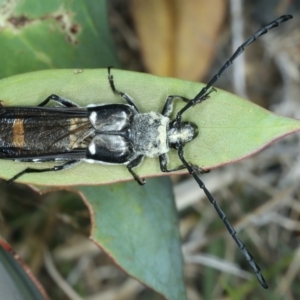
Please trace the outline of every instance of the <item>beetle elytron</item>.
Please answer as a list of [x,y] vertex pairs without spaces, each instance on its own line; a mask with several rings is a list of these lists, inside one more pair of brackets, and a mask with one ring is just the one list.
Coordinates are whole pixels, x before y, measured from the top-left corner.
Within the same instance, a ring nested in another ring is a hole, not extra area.
[[[214,90],[213,86],[222,74],[244,50],[249,45],[269,30],[292,18],[289,14],[277,19],[259,30],[240,46],[232,56],[206,86],[191,100],[176,95],[168,97],[161,113],[154,112],[146,113],[140,113],[131,96],[117,90],[114,84],[113,77],[108,68],[108,78],[112,91],[123,98],[128,103],[124,104],[115,104],[93,105],[83,108],[68,99],[55,95],[51,95],[39,105],[35,107],[10,107],[0,106],[0,159],[9,159],[24,162],[38,162],[59,161],[64,163],[53,167],[40,169],[28,168],[17,174],[7,182],[12,182],[24,174],[63,170],[72,167],[82,161],[125,165],[136,181],[140,184],[145,184],[143,180],[132,170],[141,164],[144,157],[159,157],[161,172],[171,172],[186,168],[199,185],[215,208],[233,238],[254,271],[260,283],[264,288],[268,287],[258,267],[231,225],[223,212],[196,173],[198,171],[203,172],[200,168],[187,162],[184,157],[184,145],[197,137],[198,129],[195,124],[181,121],[182,114],[191,107],[209,98],[209,94]],[[177,150],[182,164],[175,169],[168,169],[168,153],[171,148]],[[173,103],[176,99],[186,102],[185,106],[178,112],[174,121],[169,118],[173,109]],[[51,101],[58,103],[61,107],[45,107]]]

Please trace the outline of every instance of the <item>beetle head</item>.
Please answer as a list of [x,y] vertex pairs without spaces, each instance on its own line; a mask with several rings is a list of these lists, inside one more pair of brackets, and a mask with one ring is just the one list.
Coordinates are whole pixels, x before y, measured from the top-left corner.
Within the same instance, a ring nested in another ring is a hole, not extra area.
[[194,139],[198,134],[198,129],[197,125],[191,122],[181,122],[180,127],[178,128],[175,123],[175,121],[174,121],[170,123],[168,131],[168,139],[169,147],[174,149],[178,149],[179,145],[184,145]]

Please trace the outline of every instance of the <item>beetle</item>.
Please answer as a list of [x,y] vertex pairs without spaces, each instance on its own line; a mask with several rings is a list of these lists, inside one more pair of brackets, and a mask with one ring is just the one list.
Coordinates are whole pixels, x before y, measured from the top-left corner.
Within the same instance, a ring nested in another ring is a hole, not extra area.
[[[23,162],[38,162],[61,161],[65,163],[49,168],[28,168],[17,174],[7,182],[11,182],[27,173],[36,173],[63,170],[74,166],[82,161],[108,164],[125,165],[136,181],[142,186],[145,182],[132,169],[140,165],[144,157],[159,157],[162,172],[170,172],[185,168],[183,165],[171,170],[167,169],[168,158],[167,153],[170,149],[176,147],[179,134],[183,143],[189,142],[197,136],[198,129],[195,124],[188,122],[182,122],[179,130],[175,125],[175,121],[170,122],[169,116],[172,111],[173,101],[180,96],[169,96],[162,113],[151,112],[147,113],[141,113],[130,96],[115,89],[113,78],[108,67],[108,77],[110,85],[114,93],[119,95],[128,103],[124,104],[114,104],[92,105],[82,108],[74,102],[54,94],[50,96],[37,106],[33,107],[24,107],[0,106],[0,158]],[[63,107],[45,107],[51,100]]]
[[[252,268],[259,282],[264,288],[268,287],[260,271],[252,256],[247,250],[241,240],[237,237],[236,232],[223,212],[196,173],[205,171],[199,167],[186,161],[184,157],[184,145],[197,137],[198,129],[197,124],[181,121],[183,113],[193,106],[209,98],[211,93],[215,91],[213,87],[221,75],[246,48],[259,37],[280,24],[292,18],[290,15],[284,15],[259,30],[240,46],[218,72],[200,92],[191,100],[178,95],[171,95],[167,97],[161,113],[155,112],[141,113],[130,96],[116,89],[110,66],[108,70],[108,79],[112,92],[122,98],[127,103],[121,104],[112,104],[92,105],[82,108],[76,103],[63,97],[53,94],[48,97],[36,107],[6,107],[1,104],[0,109],[0,159],[8,159],[23,162],[43,162],[54,161],[63,163],[54,167],[37,169],[30,167],[17,174],[7,182],[12,182],[25,174],[64,170],[74,166],[83,161],[94,163],[125,165],[136,181],[142,186],[145,182],[132,170],[140,165],[145,157],[153,158],[158,157],[160,166],[162,172],[172,172],[185,169],[193,176],[199,186],[204,192],[224,223],[227,229]],[[173,149],[177,151],[182,164],[174,169],[168,169],[168,152]],[[175,119],[171,121],[170,116],[173,110],[173,103],[176,99],[186,103],[184,107],[177,113]],[[53,107],[45,106],[52,100],[61,107]]]

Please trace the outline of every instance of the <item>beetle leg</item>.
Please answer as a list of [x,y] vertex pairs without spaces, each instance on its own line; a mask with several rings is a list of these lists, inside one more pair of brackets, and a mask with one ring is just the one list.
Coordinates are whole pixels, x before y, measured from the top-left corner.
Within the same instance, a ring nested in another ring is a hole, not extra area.
[[128,164],[127,167],[128,170],[134,178],[140,185],[144,185],[146,183],[145,179],[140,179],[139,177],[132,169],[138,166],[142,161],[144,157],[145,156],[141,155],[137,157]]
[[198,104],[204,101],[205,100],[209,99],[210,98],[210,94],[214,92],[218,92],[217,91],[213,86],[208,92],[192,104],[194,105]]
[[[166,101],[161,114],[165,116],[165,117],[169,117],[171,114],[173,110],[173,101],[176,99],[181,100],[187,103],[191,100],[184,97],[176,95],[172,95],[167,97]],[[215,88],[211,88],[203,97],[193,104],[197,104],[207,99],[209,99],[211,93],[216,91],[216,89]]]
[[[183,165],[181,165],[177,167],[172,169],[168,169],[167,167],[169,159],[167,154],[163,154],[159,156],[160,166],[162,172],[174,172],[180,170],[185,169],[187,168]],[[193,167],[196,172],[200,172],[202,174],[211,172],[210,171],[209,169],[205,170],[198,166],[194,164],[190,163],[188,164]]]
[[66,107],[80,107],[79,105],[67,99],[54,94],[53,94],[48,97],[41,103],[37,106],[44,106],[48,104],[51,100],[58,103],[63,106]]
[[184,97],[176,95],[172,95],[167,97],[166,101],[161,114],[166,117],[169,117],[171,114],[173,110],[173,101],[176,99],[181,100],[185,102],[189,102],[190,100]]
[[115,87],[114,82],[113,75],[111,75],[110,71],[112,67],[108,67],[108,78],[110,85],[111,88],[114,94],[119,96],[123,98],[128,104],[134,108],[137,113],[139,113],[139,111],[137,107],[134,102],[133,98],[128,95],[128,94],[118,91]]
[[7,183],[10,183],[14,181],[18,178],[25,174],[30,173],[39,173],[53,171],[58,171],[73,167],[74,166],[80,163],[80,160],[70,160],[61,165],[52,167],[50,168],[39,169],[31,168],[27,168],[16,175],[7,181]]
[[209,173],[210,171],[210,169],[204,169],[194,164],[189,162],[189,164],[195,171],[200,173],[202,174]]
[[177,167],[172,169],[168,169],[167,166],[169,161],[168,156],[167,154],[163,154],[159,156],[159,160],[160,166],[162,172],[173,172],[187,168],[183,165],[181,165]]

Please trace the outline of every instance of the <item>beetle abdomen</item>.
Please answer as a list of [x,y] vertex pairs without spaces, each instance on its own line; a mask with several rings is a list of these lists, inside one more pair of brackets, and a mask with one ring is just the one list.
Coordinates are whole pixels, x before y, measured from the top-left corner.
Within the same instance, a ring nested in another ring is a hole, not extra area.
[[39,117],[9,118],[4,118],[0,119],[0,158],[13,158],[21,154],[25,156],[55,153],[62,152],[67,152],[76,148],[86,148],[89,143],[88,137],[90,132],[91,126],[87,118],[55,118],[51,116],[44,115]]

